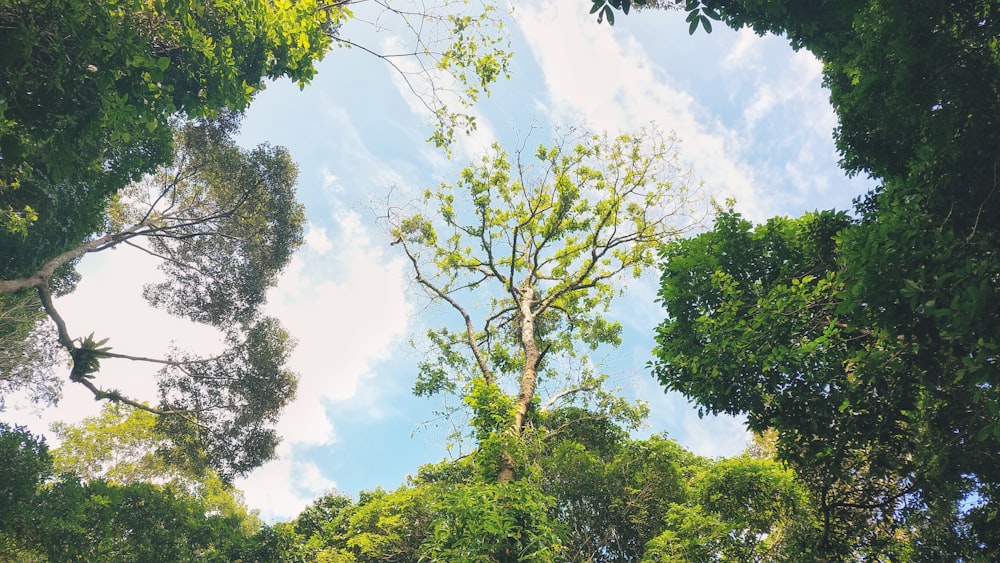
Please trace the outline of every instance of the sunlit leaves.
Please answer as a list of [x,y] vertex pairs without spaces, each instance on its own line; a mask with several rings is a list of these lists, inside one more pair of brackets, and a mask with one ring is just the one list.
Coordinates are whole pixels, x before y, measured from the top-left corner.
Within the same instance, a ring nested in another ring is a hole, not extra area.
[[[11,240],[36,213],[41,224],[56,222],[76,228],[47,258],[83,240],[96,226],[102,204],[121,187],[169,161],[172,133],[169,120],[179,113],[193,117],[210,117],[220,108],[243,110],[266,80],[286,76],[304,85],[315,73],[315,64],[330,46],[329,30],[347,13],[340,5],[320,5],[314,0],[290,2],[152,2],[125,0],[95,3],[66,0],[43,2],[31,0],[0,7],[0,48],[5,54],[0,65],[0,151],[3,155],[0,171],[0,240]],[[88,213],[77,221],[73,209],[53,208],[44,191],[54,189],[71,192]]]
[[[684,172],[678,168],[672,139],[655,130],[643,130],[631,135],[610,136],[571,130],[552,145],[510,155],[497,146],[461,172],[456,183],[425,191],[421,212],[388,216],[391,236],[411,260],[418,284],[432,297],[450,305],[465,321],[464,331],[441,330],[428,332],[429,358],[421,363],[416,392],[423,394],[444,391],[475,397],[483,391],[472,382],[481,378],[489,386],[499,385],[507,394],[517,390],[517,413],[512,426],[519,432],[539,381],[552,382],[553,394],[572,389],[568,399],[603,406],[601,378],[593,377],[586,352],[621,343],[621,324],[606,317],[611,300],[622,290],[621,282],[653,264],[658,246],[692,226],[689,213],[697,204],[696,194],[689,193]],[[488,408],[481,400],[465,401],[477,412],[506,412],[499,394]],[[476,417],[477,421],[494,432],[502,427]]]

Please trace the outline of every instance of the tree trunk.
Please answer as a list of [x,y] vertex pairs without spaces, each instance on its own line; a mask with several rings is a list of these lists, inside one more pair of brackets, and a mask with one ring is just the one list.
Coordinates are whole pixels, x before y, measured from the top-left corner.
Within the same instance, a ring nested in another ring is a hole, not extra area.
[[[519,303],[520,337],[520,344],[525,356],[525,364],[520,380],[520,385],[515,405],[515,414],[513,426],[513,433],[516,437],[521,433],[527,414],[530,403],[535,393],[537,382],[537,371],[540,355],[535,336],[535,312],[531,309],[534,302],[534,288],[527,284],[521,290]],[[515,463],[509,452],[505,452],[501,457],[497,481],[503,483],[512,481],[516,475]]]

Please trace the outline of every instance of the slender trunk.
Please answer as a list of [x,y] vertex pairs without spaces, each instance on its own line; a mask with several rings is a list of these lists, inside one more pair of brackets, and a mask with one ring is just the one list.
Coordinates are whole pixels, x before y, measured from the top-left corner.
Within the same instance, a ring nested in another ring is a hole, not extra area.
[[[525,356],[525,362],[520,381],[520,385],[515,405],[515,414],[513,426],[514,436],[520,435],[526,418],[531,400],[534,396],[537,384],[537,370],[540,358],[540,354],[535,336],[535,312],[531,309],[534,302],[534,289],[527,285],[521,291],[519,306],[520,333],[521,347]],[[516,473],[515,463],[509,452],[505,452],[501,457],[497,481],[503,483],[512,481]]]

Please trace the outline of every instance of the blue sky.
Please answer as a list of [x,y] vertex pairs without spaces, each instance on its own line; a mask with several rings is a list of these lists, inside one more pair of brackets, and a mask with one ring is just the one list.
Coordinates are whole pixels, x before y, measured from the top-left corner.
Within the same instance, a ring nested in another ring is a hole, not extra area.
[[[443,459],[446,428],[428,422],[438,402],[410,396],[418,355],[406,342],[426,326],[454,325],[455,318],[432,308],[411,283],[404,262],[376,223],[372,205],[384,200],[390,187],[405,195],[447,181],[493,139],[509,146],[535,126],[534,142],[544,142],[553,124],[583,123],[596,130],[627,131],[652,123],[679,136],[681,158],[714,198],[736,197],[738,210],[754,220],[834,207],[844,209],[868,186],[863,180],[843,177],[831,138],[836,122],[821,85],[820,64],[809,53],[792,51],[783,39],[724,29],[689,36],[683,13],[649,11],[618,18],[615,27],[597,24],[585,0],[534,0],[515,4],[508,23],[514,54],[510,76],[475,108],[481,125],[474,137],[460,139],[450,161],[424,141],[430,133],[426,114],[387,64],[357,49],[336,49],[326,57],[314,82],[302,91],[288,83],[273,84],[256,99],[245,120],[242,139],[248,146],[263,142],[289,147],[300,168],[299,194],[308,214],[306,242],[269,297],[268,312],[279,316],[299,343],[290,364],[300,375],[299,396],[280,421],[282,456],[239,482],[249,503],[269,520],[293,518],[315,496],[334,489],[350,494],[377,486],[395,488],[422,463]],[[170,342],[202,350],[217,345],[218,335],[150,310],[141,301],[141,283],[157,276],[151,264],[135,252],[119,250],[84,259],[80,267],[85,277],[78,290],[57,303],[73,332],[108,337],[114,348],[141,356],[161,353]],[[715,456],[739,453],[746,438],[739,420],[699,417],[681,396],[665,394],[644,368],[651,355],[653,329],[663,316],[655,302],[655,274],[629,284],[627,294],[614,305],[613,314],[625,326],[624,345],[606,356],[604,368],[627,392],[648,401],[652,412],[643,435],[665,431],[698,453]],[[67,385],[61,406],[41,412],[11,403],[3,417],[43,431],[52,420],[77,420],[100,409],[85,392]],[[149,368],[133,365],[108,365],[101,378],[140,396],[154,398]],[[389,48],[393,26],[375,35],[366,23],[351,21],[342,32],[375,48]]]

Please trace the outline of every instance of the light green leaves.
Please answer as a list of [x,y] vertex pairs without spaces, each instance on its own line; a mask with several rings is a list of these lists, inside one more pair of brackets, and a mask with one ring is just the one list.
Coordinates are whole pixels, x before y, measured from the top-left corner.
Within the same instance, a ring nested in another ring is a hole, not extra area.
[[[539,407],[535,391],[543,384],[554,397],[566,397],[569,404],[589,405],[609,416],[628,419],[630,410],[609,399],[586,354],[602,347],[621,343],[621,323],[607,317],[611,300],[623,290],[623,280],[653,265],[658,247],[693,226],[688,213],[698,202],[685,185],[685,173],[677,167],[672,138],[652,129],[615,137],[572,129],[549,146],[509,154],[497,145],[461,172],[456,182],[425,191],[422,212],[389,217],[391,236],[411,261],[417,283],[433,298],[451,307],[464,321],[462,329],[429,331],[427,359],[422,363],[415,391],[421,394],[444,392],[459,394],[471,412],[478,440],[509,430],[518,433]],[[508,421],[509,405],[514,405],[514,417]]]

